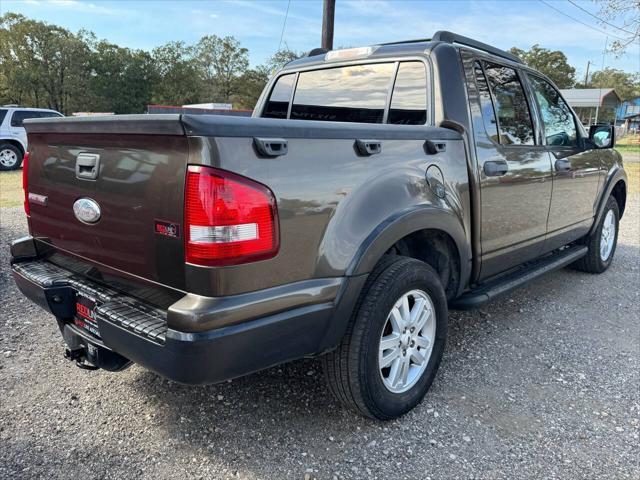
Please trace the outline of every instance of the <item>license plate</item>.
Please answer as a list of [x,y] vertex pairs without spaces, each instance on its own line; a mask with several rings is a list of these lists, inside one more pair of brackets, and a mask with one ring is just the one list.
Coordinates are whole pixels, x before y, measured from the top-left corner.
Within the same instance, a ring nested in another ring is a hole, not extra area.
[[100,338],[100,335],[97,322],[95,318],[95,310],[96,304],[95,300],[79,293],[76,293],[76,314],[74,320],[75,325]]

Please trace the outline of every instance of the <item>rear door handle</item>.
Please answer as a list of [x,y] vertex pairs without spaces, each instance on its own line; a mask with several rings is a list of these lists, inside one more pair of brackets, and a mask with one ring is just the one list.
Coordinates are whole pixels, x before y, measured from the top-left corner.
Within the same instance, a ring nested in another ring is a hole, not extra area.
[[558,172],[564,172],[572,170],[571,160],[567,159],[557,159],[555,163],[555,170]]
[[356,144],[356,148],[361,155],[368,156],[381,153],[382,149],[382,144],[379,140],[369,139],[356,139],[355,146]]
[[274,157],[286,155],[288,152],[288,144],[287,140],[280,138],[253,138],[254,144],[259,154],[265,157]]
[[506,161],[502,160],[496,161],[486,161],[483,166],[483,169],[486,176],[501,176],[505,175],[508,171],[508,165]]

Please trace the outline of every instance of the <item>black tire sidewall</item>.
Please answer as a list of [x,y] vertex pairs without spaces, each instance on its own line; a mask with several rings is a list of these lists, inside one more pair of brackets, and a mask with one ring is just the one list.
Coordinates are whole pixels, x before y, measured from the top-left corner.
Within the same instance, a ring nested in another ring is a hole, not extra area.
[[17,156],[17,161],[13,166],[9,167],[0,164],[0,171],[8,171],[15,170],[19,169],[22,163],[23,159],[23,155],[21,150],[15,146],[9,143],[0,144],[0,151],[7,149],[9,149],[15,152]]
[[[376,417],[383,419],[397,417],[407,412],[420,402],[432,383],[442,358],[446,342],[448,312],[446,298],[437,273],[427,265],[413,259],[395,278],[390,288],[377,298],[365,298],[364,302],[369,303],[375,313],[368,318],[369,327],[362,339],[361,351],[362,353],[360,374],[362,383],[365,388],[363,392],[365,400]],[[392,393],[385,386],[379,372],[378,363],[379,340],[389,312],[400,297],[411,290],[422,290],[429,295],[435,310],[436,324],[436,336],[433,349],[427,366],[420,379],[411,389],[401,393]]]

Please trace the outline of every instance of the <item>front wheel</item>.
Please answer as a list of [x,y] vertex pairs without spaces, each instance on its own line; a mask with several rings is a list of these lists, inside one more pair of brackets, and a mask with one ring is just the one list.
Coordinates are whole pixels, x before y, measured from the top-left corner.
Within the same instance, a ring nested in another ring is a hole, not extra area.
[[604,212],[596,229],[586,240],[588,251],[587,255],[576,262],[572,265],[575,269],[591,273],[603,273],[612,263],[617,244],[619,221],[619,208],[617,202],[613,196],[609,196]]
[[342,342],[338,348],[323,357],[325,375],[331,391],[344,405],[366,416],[382,420],[389,420],[405,414],[421,401],[433,381],[443,354],[447,333],[447,300],[438,274],[426,263],[414,259],[398,256],[390,256],[384,258],[371,274],[368,280]]

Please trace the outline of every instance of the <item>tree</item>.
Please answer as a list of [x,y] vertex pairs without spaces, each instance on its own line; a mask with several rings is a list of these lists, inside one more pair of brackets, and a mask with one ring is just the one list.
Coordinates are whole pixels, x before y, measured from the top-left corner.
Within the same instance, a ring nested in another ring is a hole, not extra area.
[[304,52],[298,52],[291,50],[287,47],[278,51],[268,59],[262,68],[269,74],[267,75],[272,75],[276,72],[284,67],[288,63],[292,61],[305,56],[307,54]]
[[160,47],[153,49],[152,56],[157,73],[157,81],[153,88],[152,102],[161,104],[180,105],[191,103],[197,103],[204,99],[201,93],[199,71],[194,56],[194,48],[181,41],[177,42],[170,42]]
[[600,5],[599,15],[601,25],[611,31],[618,38],[613,41],[609,48],[617,57],[624,54],[631,45],[639,46],[640,40],[640,0],[596,0]]
[[253,109],[264,87],[268,81],[269,77],[263,68],[248,69],[242,76],[238,78],[238,93],[232,97],[234,107],[236,108]]
[[522,59],[528,65],[546,75],[560,88],[569,88],[573,86],[575,82],[575,69],[568,64],[567,58],[563,52],[559,51],[552,51],[534,44],[528,52],[514,47],[509,50],[509,51]]
[[631,74],[617,69],[610,68],[606,68],[602,70],[594,72],[587,87],[580,84],[580,88],[614,88],[623,102],[634,98],[640,97],[640,73]]
[[144,113],[151,100],[153,84],[158,82],[153,60],[147,52],[123,48],[103,40],[93,45],[91,59],[91,77],[89,83],[91,97],[88,110],[120,113]]
[[213,101],[229,102],[234,94],[239,92],[238,78],[247,71],[249,63],[247,49],[240,46],[239,42],[233,37],[228,37],[221,38],[215,35],[202,37],[195,47],[195,57],[204,85],[204,90]]
[[50,108],[63,112],[68,113],[84,103],[87,93],[87,83],[89,75],[90,51],[88,47],[89,32],[80,31],[76,35],[65,29],[42,22],[27,19],[21,15],[8,13],[0,17],[0,78],[3,83],[0,87],[3,96],[1,100],[10,102]]

